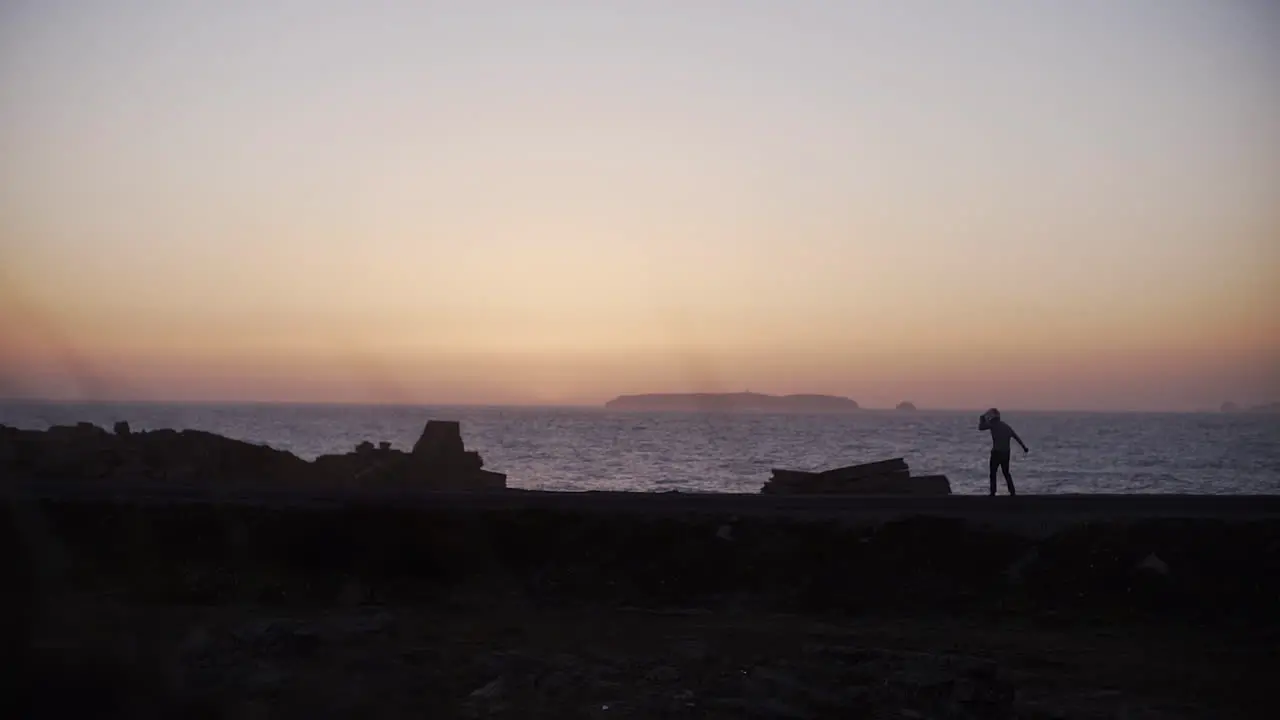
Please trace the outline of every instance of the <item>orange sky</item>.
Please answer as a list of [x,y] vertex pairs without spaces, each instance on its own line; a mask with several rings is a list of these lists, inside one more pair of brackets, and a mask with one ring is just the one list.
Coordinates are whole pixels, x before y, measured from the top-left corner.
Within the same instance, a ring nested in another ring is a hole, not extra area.
[[207,12],[160,3],[105,3],[56,12],[37,4],[0,10],[0,108],[0,396],[385,402],[598,404],[619,393],[674,391],[816,392],[849,395],[867,406],[978,407],[1189,410],[1280,398],[1280,85],[1271,18],[1249,4],[1123,3],[1056,13],[975,2],[967,11],[864,10],[801,2],[712,13],[668,3],[480,3],[502,13],[395,2],[374,12],[352,2],[229,2]]

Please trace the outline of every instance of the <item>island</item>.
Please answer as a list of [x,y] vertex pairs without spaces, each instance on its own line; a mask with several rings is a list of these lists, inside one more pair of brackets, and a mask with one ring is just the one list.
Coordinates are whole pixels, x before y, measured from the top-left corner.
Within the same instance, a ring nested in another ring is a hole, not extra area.
[[917,407],[911,402],[907,401],[903,401],[896,406],[896,410],[901,411],[916,411]]
[[606,409],[623,411],[702,412],[762,412],[785,413],[831,413],[859,411],[858,403],[847,397],[810,394],[796,394],[780,396],[747,392],[738,393],[648,394],[618,396],[605,404]]
[[1242,412],[1249,413],[1262,413],[1269,414],[1280,413],[1280,402],[1275,402],[1246,407],[1242,407],[1236,403],[1232,402],[1224,402],[1219,410],[1224,413],[1238,413]]

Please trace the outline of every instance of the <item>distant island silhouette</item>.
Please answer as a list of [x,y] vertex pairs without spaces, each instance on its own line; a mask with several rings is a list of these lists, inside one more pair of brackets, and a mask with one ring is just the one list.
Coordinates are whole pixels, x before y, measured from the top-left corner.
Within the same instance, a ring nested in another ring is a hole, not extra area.
[[896,406],[896,410],[901,411],[914,411],[918,408],[911,402],[907,401],[903,401]]
[[620,396],[606,403],[605,408],[613,410],[636,411],[726,412],[832,413],[856,411],[860,409],[858,403],[846,397],[810,394],[799,394],[779,396],[747,392],[739,393],[645,394]]
[[1233,402],[1224,402],[1220,409],[1224,413],[1280,413],[1280,402],[1275,402],[1244,408]]

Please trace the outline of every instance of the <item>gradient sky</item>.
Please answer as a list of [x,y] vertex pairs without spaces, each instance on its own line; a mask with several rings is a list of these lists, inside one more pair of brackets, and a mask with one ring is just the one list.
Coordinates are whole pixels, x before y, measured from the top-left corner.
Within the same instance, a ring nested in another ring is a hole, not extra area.
[[619,393],[670,391],[816,392],[848,395],[871,407],[910,399],[923,407],[1186,410],[1280,399],[1280,8],[1267,0],[912,1],[410,0],[9,0],[0,6],[0,397],[597,404]]

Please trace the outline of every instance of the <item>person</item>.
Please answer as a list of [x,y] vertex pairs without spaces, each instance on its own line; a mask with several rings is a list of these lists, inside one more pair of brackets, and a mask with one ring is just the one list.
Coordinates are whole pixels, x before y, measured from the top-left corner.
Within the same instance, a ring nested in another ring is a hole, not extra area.
[[994,497],[997,493],[997,469],[1001,470],[1005,479],[1010,496],[1016,494],[1010,470],[1010,439],[1015,441],[1022,447],[1024,454],[1030,450],[1013,428],[1002,420],[999,410],[993,407],[981,416],[979,430],[990,430],[993,443],[989,465],[990,495]]

